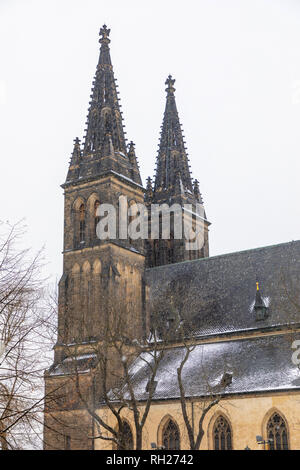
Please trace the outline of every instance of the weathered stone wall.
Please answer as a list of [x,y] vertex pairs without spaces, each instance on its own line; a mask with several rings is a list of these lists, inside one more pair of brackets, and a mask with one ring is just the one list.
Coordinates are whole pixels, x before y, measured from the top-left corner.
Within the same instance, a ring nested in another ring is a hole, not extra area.
[[[258,394],[230,397],[223,400],[209,411],[204,421],[204,434],[200,450],[213,450],[213,427],[216,420],[221,414],[228,420],[232,430],[232,446],[234,450],[243,450],[247,446],[254,450],[263,450],[265,446],[256,444],[256,436],[260,435],[267,440],[267,424],[268,420],[274,412],[279,413],[285,420],[288,432],[289,450],[300,450],[300,392],[283,392],[274,394]],[[165,423],[170,418],[177,424],[180,430],[180,449],[185,450],[189,449],[189,443],[186,429],[181,410],[180,401],[175,401],[154,402],[150,409],[149,415],[145,425],[143,436],[143,449],[151,450],[151,443],[156,443],[158,447],[162,445],[162,431]],[[189,418],[196,432],[201,413],[201,402],[194,400],[187,403]],[[100,439],[96,441],[95,449],[112,449],[112,444]],[[114,420],[111,414],[106,410],[97,411],[114,425]],[[130,425],[134,436],[134,424],[131,413],[127,412],[124,417]]]
[[[93,353],[97,348],[97,344],[103,334],[104,327],[110,319],[118,319],[126,324],[126,334],[130,337],[141,337],[146,331],[146,319],[144,315],[145,296],[143,282],[145,259],[143,246],[144,242],[140,240],[134,241],[123,240],[101,241],[95,236],[94,202],[110,203],[118,210],[119,195],[127,196],[129,204],[133,200],[138,203],[143,202],[143,190],[136,185],[126,184],[123,180],[110,175],[93,182],[88,182],[68,186],[65,191],[64,253],[63,272],[59,285],[58,338],[55,348],[54,367],[68,357]],[[45,448],[66,448],[65,436],[69,436],[72,448],[90,448],[91,440],[87,438],[87,430],[82,431],[81,422],[89,428],[90,418],[79,398],[71,378],[46,374],[45,380],[48,399],[45,416]],[[97,380],[93,386],[87,375],[83,375],[81,379],[87,394],[101,395],[101,380]],[[79,229],[77,213],[81,204],[85,205],[85,238],[83,243],[79,243],[78,234]],[[107,385],[111,388],[121,369],[117,356],[110,359],[111,376],[107,378]],[[53,401],[53,390],[57,388],[56,396]]]
[[[66,190],[65,199],[64,271],[60,283],[59,316],[59,343],[68,343],[91,340],[99,337],[105,316],[110,307],[120,311],[120,307],[125,308],[124,299],[127,299],[126,307],[131,313],[133,322],[140,332],[142,305],[142,280],[144,268],[143,240],[131,241],[125,240],[101,241],[96,237],[94,219],[94,205],[96,201],[113,204],[117,211],[119,195],[127,196],[128,201],[143,202],[143,193],[140,188],[126,184],[112,176],[103,178],[96,182],[72,186]],[[84,242],[79,243],[77,237],[79,229],[76,216],[80,204],[84,204],[86,209],[85,214],[86,221]]]

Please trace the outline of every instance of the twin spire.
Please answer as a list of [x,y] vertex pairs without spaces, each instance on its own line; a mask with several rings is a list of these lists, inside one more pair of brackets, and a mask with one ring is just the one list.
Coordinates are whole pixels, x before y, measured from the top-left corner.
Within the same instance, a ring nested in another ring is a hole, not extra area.
[[120,102],[119,101],[116,81],[114,75],[110,54],[109,45],[110,41],[109,37],[110,31],[104,24],[99,33],[100,53],[98,63],[91,93],[86,125],[86,132],[83,143],[83,147],[78,157],[78,146],[79,142],[78,137],[75,142],[66,183],[70,183],[79,178],[92,178],[108,172],[112,172],[131,180],[138,185],[142,184],[138,165],[133,143],[130,143],[128,150],[126,141]]
[[[175,90],[174,85],[175,81],[170,74],[165,82],[167,95],[162,127],[161,132],[159,148],[157,159],[156,173],[154,185],[154,192],[167,192],[169,197],[174,196],[179,192],[182,196],[184,193],[193,194],[194,190],[191,177],[188,158],[186,150],[184,138],[178,114],[175,98]],[[196,190],[200,190],[197,185]]]
[[[99,59],[93,84],[86,125],[86,132],[82,147],[78,137],[75,141],[68,174],[66,184],[80,178],[92,178],[111,171],[130,179],[138,185],[142,184],[133,142],[127,147],[120,103],[110,55],[110,30],[104,24],[99,33],[100,52]],[[175,96],[174,80],[170,74],[165,82],[167,95],[156,166],[156,174],[153,189],[151,180],[148,180],[146,197],[157,200],[168,199],[179,196],[181,200],[187,198],[193,202],[202,202],[198,181],[192,181],[187,152],[176,105]]]
[[109,37],[110,31],[105,24],[100,30],[100,54],[95,77],[93,83],[90,105],[88,112],[86,134],[84,144],[84,153],[87,155],[91,153],[104,155],[109,150],[104,147],[112,144],[115,152],[121,152],[126,155],[127,151],[122,119],[116,83],[114,76],[110,55],[109,45],[110,41]]

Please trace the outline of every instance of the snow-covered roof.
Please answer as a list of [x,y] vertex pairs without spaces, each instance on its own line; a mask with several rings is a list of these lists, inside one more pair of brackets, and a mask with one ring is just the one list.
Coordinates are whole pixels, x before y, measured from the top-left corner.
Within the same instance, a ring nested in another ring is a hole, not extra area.
[[81,374],[89,372],[91,368],[95,366],[97,359],[97,355],[93,353],[85,353],[87,354],[82,354],[75,356],[65,358],[61,363],[55,364],[49,369],[48,374],[51,376],[61,376],[73,374],[77,371]]
[[[195,336],[216,336],[248,331],[277,328],[287,324],[300,323],[300,290],[300,241],[288,243],[239,252],[218,256],[173,264],[147,269],[145,278],[149,294],[150,310],[167,315],[175,309],[180,316],[188,315]],[[256,282],[259,282],[262,298],[268,298],[267,318],[258,322],[253,307],[256,294]]]
[[[289,390],[300,390],[300,369],[292,362],[292,355],[294,351],[291,347],[292,340],[290,335],[273,335],[262,337],[224,341],[196,345],[183,369],[183,382],[187,397],[196,397],[208,395],[215,393],[225,373],[232,375],[232,383],[223,391],[226,395],[256,392],[263,392]],[[176,347],[165,351],[164,356],[160,363],[155,379],[157,383],[154,395],[154,400],[170,399],[179,398],[177,370],[186,351],[185,347]],[[146,399],[148,395],[146,389],[150,374],[150,370],[142,356],[134,362],[131,372],[133,376],[133,380],[136,398],[140,400]]]

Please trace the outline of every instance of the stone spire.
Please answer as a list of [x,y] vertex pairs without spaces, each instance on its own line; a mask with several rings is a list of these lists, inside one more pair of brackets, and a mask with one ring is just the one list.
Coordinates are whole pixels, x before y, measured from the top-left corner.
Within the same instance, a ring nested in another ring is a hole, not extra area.
[[165,111],[164,114],[157,160],[156,174],[154,186],[154,191],[167,191],[169,194],[173,192],[180,182],[181,191],[186,191],[193,192],[193,188],[186,149],[183,135],[179,118],[174,94],[175,90],[174,85],[175,81],[170,74],[165,83],[167,86],[166,90],[167,94]]
[[[151,233],[147,245],[147,265],[151,267],[205,257],[209,256],[208,228],[210,224],[206,217],[198,181],[192,181],[187,152],[176,105],[175,96],[174,80],[170,74],[165,82],[167,95],[159,146],[153,190],[151,180],[148,180],[146,189],[145,200],[150,214],[151,204],[166,204],[170,207],[176,204],[182,207],[181,220],[184,229],[180,237],[175,236],[175,230],[181,230],[178,224],[178,218],[171,214],[170,225],[170,236],[167,240],[161,236],[163,232],[163,215],[160,222],[158,239],[151,239]],[[198,235],[196,242],[191,246],[193,239],[192,232],[197,227]]]
[[146,204],[151,204],[153,196],[153,192],[152,181],[150,177],[149,178],[148,176],[146,185],[145,200]]
[[130,163],[132,167],[132,179],[138,183],[138,184],[142,185],[141,176],[140,177],[139,167],[135,151],[135,145],[132,140],[129,144],[128,152],[128,156]]
[[67,180],[74,180],[78,178],[79,174],[79,170],[82,156],[80,140],[77,136],[74,141],[73,152],[72,151],[69,167],[67,178]]
[[193,187],[194,191],[194,195],[195,195],[197,201],[201,204],[203,204],[203,201],[202,196],[200,192],[199,186],[199,182],[196,178],[194,181]]
[[110,31],[105,24],[100,30],[100,54],[92,89],[86,125],[86,132],[83,145],[82,160],[79,173],[81,178],[91,178],[107,172],[112,171],[133,180],[136,184],[141,184],[141,180],[136,160],[132,164],[127,152],[127,147],[120,102],[119,101],[116,81],[114,76],[109,47],[110,41],[109,37]]
[[87,129],[84,144],[84,154],[97,153],[103,153],[106,134],[111,134],[111,138],[114,150],[126,154],[126,145],[121,114],[120,107],[110,54],[109,45],[110,41],[109,37],[110,31],[105,24],[100,30],[100,55],[92,90],[90,105],[87,118]]

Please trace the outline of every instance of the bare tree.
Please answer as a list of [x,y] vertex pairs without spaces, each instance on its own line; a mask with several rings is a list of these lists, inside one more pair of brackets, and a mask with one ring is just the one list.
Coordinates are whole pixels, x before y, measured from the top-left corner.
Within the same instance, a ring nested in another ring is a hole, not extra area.
[[[211,372],[204,365],[198,364],[199,369],[201,372],[201,381],[204,391],[203,395],[199,400],[198,406],[200,414],[197,431],[195,432],[193,423],[187,411],[188,396],[183,377],[184,368],[190,359],[193,352],[197,346],[193,337],[197,326],[193,314],[193,310],[198,311],[201,306],[198,296],[191,292],[188,284],[175,285],[171,282],[167,290],[158,295],[152,305],[152,310],[157,313],[155,315],[156,328],[162,332],[162,339],[167,332],[167,342],[169,345],[172,340],[182,347],[178,358],[177,379],[180,396],[180,402],[182,415],[188,435],[190,449],[195,450],[199,450],[204,434],[204,430],[203,426],[205,418],[210,410],[221,402],[224,397],[225,389],[232,383],[232,373],[227,372],[228,366],[224,356],[223,375],[219,383],[212,385],[212,381]],[[165,302],[165,298],[168,298],[168,303]],[[188,297],[189,302],[185,301]]]
[[24,228],[20,222],[12,226],[7,223],[0,222],[0,333],[1,353],[0,360],[0,445],[3,450],[26,448],[34,448],[40,444],[39,436],[41,428],[43,401],[43,394],[42,379],[45,366],[45,358],[42,353],[41,348],[42,340],[41,336],[47,316],[47,312],[43,308],[41,304],[43,281],[41,277],[41,252],[34,255],[30,250],[21,248],[24,232]]
[[[77,394],[85,409],[93,419],[96,432],[95,436],[89,436],[94,439],[100,439],[112,442],[119,449],[128,449],[128,438],[124,424],[124,411],[132,416],[135,428],[135,450],[142,449],[143,430],[150,410],[155,389],[155,379],[159,365],[164,355],[164,348],[155,330],[145,338],[134,338],[133,323],[127,310],[126,306],[120,304],[118,310],[114,300],[114,307],[109,307],[100,339],[91,346],[90,351],[93,356],[93,365],[90,370],[91,378],[89,382],[81,380],[81,372],[78,366],[78,359],[79,351],[78,346],[74,346],[72,356],[71,379],[74,383]],[[146,366],[148,382],[148,396],[141,408],[135,388],[135,369],[134,365],[136,360]],[[114,418],[114,425],[110,424],[96,411],[97,407],[108,409]],[[92,385],[98,392],[96,397],[90,392]]]
[[193,425],[189,417],[187,410],[187,399],[186,392],[182,375],[184,367],[195,347],[188,344],[188,342],[184,342],[184,354],[179,366],[177,369],[177,375],[180,394],[180,401],[183,419],[186,427],[190,445],[190,449],[195,450],[199,450],[200,445],[205,432],[203,426],[204,420],[209,411],[214,407],[219,404],[224,397],[224,392],[227,386],[231,384],[232,376],[230,373],[224,372],[223,376],[219,384],[212,386],[210,384],[208,373],[203,374],[203,382],[206,386],[205,394],[199,402],[200,416],[196,433],[194,432]]
[[[81,380],[81,371],[78,365],[78,357],[80,353],[78,346],[74,345],[72,354],[71,379],[74,383],[77,394],[84,408],[93,419],[96,434],[89,437],[93,439],[100,439],[112,442],[119,449],[128,449],[128,438],[124,424],[124,416],[132,416],[135,429],[135,447],[138,451],[142,447],[143,430],[153,401],[157,374],[166,352],[174,343],[181,345],[182,353],[177,371],[178,384],[182,414],[189,438],[190,449],[198,450],[204,434],[203,423],[207,413],[223,399],[226,387],[231,383],[232,375],[226,372],[226,364],[224,364],[224,373],[220,383],[214,386],[210,385],[211,378],[208,371],[203,370],[203,383],[206,383],[206,393],[199,402],[200,414],[198,429],[196,436],[187,411],[188,397],[186,393],[183,377],[183,370],[195,347],[193,343],[193,319],[187,306],[183,307],[184,303],[178,301],[178,295],[182,300],[182,295],[171,286],[168,294],[170,301],[166,307],[164,295],[157,297],[151,308],[151,327],[147,338],[135,338],[132,332],[132,321],[125,305],[120,304],[116,310],[115,300],[113,307],[109,307],[101,338],[89,350],[93,355],[93,364],[90,369],[91,378],[89,382]],[[136,379],[135,374],[142,368],[147,377],[147,396],[142,403],[139,399],[139,391],[136,386]],[[102,416],[97,409],[108,409],[114,418],[114,425]],[[92,388],[98,391],[97,397],[90,393]],[[70,357],[70,348],[67,353]]]
[[[78,421],[77,410],[85,410],[91,419],[93,426],[81,432],[86,432],[90,440],[100,439],[110,442],[118,449],[128,449],[128,437],[124,419],[129,418],[134,424],[136,450],[142,448],[143,433],[153,400],[158,372],[166,353],[174,344],[182,346],[177,375],[182,415],[187,429],[191,449],[199,449],[203,435],[203,422],[208,412],[222,400],[225,388],[230,384],[231,377],[226,371],[226,364],[224,364],[224,375],[219,385],[210,386],[209,371],[203,371],[203,380],[207,385],[207,393],[199,402],[201,414],[197,433],[195,434],[187,412],[187,403],[188,399],[183,378],[183,371],[194,349],[193,338],[194,319],[190,313],[193,309],[191,303],[187,304],[184,300],[187,294],[186,286],[182,286],[183,292],[171,283],[167,291],[155,296],[155,301],[151,303],[151,326],[148,332],[143,335],[134,330],[135,325],[127,304],[110,296],[112,302],[106,306],[106,313],[102,319],[101,333],[98,337],[84,345],[79,340],[65,346],[61,365],[57,365],[61,370],[61,376],[65,378],[65,390],[59,390],[56,408],[54,399],[52,409],[47,405],[47,411],[59,425],[61,430],[71,428],[82,428],[82,423]],[[147,396],[140,399],[141,394],[135,384],[139,382],[141,369],[147,378]],[[82,318],[76,320],[71,320],[80,322],[74,330],[83,331],[87,330]],[[60,400],[66,398],[66,414],[56,412],[63,409]],[[112,419],[107,419],[107,413],[101,413],[105,409]],[[169,300],[166,305],[166,296]]]

